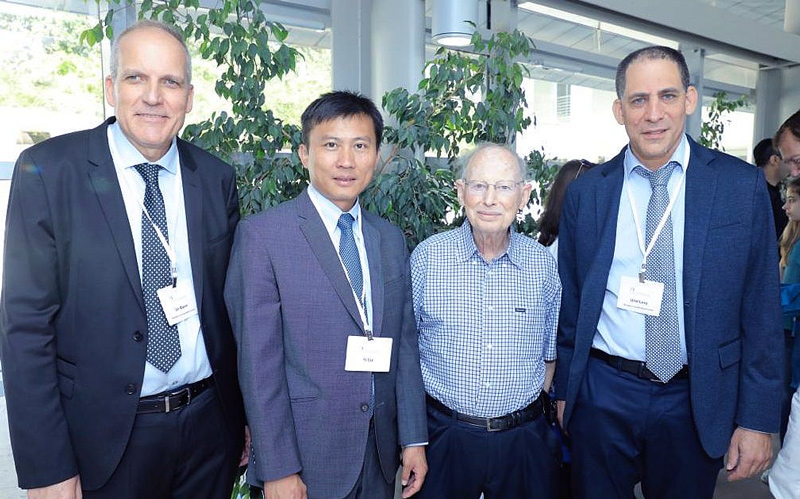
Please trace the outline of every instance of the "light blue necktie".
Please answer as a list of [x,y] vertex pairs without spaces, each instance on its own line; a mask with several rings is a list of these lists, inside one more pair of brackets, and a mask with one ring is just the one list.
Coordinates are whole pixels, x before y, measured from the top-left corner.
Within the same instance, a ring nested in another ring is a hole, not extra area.
[[363,292],[363,278],[361,264],[353,232],[354,217],[349,213],[343,213],[338,220],[337,225],[341,232],[341,236],[339,246],[339,253],[344,265],[352,287],[359,300],[361,300]]
[[[672,220],[670,214],[647,259],[646,274],[647,280],[664,283],[664,292],[659,317],[647,315],[645,327],[646,339],[646,367],[662,381],[667,383],[682,367],[682,360],[676,298],[676,287]],[[635,170],[638,174],[649,179],[652,191],[648,206],[646,222],[646,245],[648,245],[657,226],[668,207],[670,199],[667,184],[674,169],[679,163],[671,162],[654,172],[639,166]]]
[[181,355],[180,341],[176,325],[169,325],[157,295],[157,290],[172,284],[170,260],[153,226],[153,222],[157,225],[165,239],[169,241],[164,202],[158,183],[160,165],[145,163],[134,166],[146,183],[144,206],[150,218],[143,211],[141,227],[142,247],[142,287],[148,328],[147,361],[162,372],[168,372]]

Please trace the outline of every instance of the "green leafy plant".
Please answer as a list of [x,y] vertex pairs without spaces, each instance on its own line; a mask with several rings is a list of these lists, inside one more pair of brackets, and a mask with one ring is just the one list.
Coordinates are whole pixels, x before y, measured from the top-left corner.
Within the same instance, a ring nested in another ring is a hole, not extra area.
[[[368,205],[397,223],[403,228],[412,246],[431,235],[464,220],[456,215],[459,208],[454,187],[456,159],[464,146],[478,142],[513,143],[515,136],[533,123],[524,113],[527,103],[522,85],[527,69],[520,61],[528,57],[534,48],[533,41],[519,31],[496,33],[486,40],[477,30],[470,39],[474,52],[463,52],[441,47],[425,66],[424,75],[415,94],[401,87],[384,94],[382,105],[395,124],[386,128],[386,141],[391,149],[381,167],[377,180],[364,196]],[[542,195],[541,189],[548,185],[554,173],[547,165],[542,154],[536,151],[526,160],[538,187],[531,201],[539,201]],[[531,235],[537,227],[530,214],[517,228]]]
[[707,115],[707,119],[703,121],[701,128],[701,132],[698,142],[703,146],[724,151],[724,149],[721,145],[722,136],[725,129],[725,121],[722,119],[724,114],[735,111],[748,104],[748,99],[746,95],[742,95],[738,99],[732,100],[727,99],[727,92],[719,92],[714,95],[714,99],[708,108]]

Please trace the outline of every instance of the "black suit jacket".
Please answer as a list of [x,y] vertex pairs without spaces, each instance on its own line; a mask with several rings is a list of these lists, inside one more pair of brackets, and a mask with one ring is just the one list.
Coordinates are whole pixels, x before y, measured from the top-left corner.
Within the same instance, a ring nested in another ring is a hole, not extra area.
[[[56,483],[80,473],[82,486],[89,491],[104,485],[119,462],[128,442],[135,416],[145,367],[147,326],[134,244],[107,139],[107,127],[115,118],[94,129],[55,137],[24,151],[18,159],[12,179],[7,217],[3,291],[0,301],[0,346],[12,445],[20,486],[27,489]],[[223,287],[234,230],[239,218],[234,172],[230,166],[187,142],[178,139],[193,278],[203,334],[218,393],[226,412],[229,437],[242,441],[243,409],[236,374],[236,351],[223,299]]]

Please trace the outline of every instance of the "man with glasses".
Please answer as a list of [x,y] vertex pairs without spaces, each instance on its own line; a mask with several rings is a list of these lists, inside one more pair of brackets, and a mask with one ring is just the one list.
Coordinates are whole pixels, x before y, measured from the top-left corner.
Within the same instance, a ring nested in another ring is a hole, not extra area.
[[555,342],[561,292],[555,260],[541,244],[512,230],[516,214],[526,206],[532,186],[525,181],[526,166],[516,154],[504,146],[483,143],[462,163],[466,166],[456,187],[467,218],[460,228],[430,237],[419,245],[411,256],[413,294],[423,379],[427,394],[429,442],[428,451],[429,473],[420,495],[427,498],[477,498],[483,493],[488,497],[555,497],[560,449],[543,415],[543,391],[548,390],[554,372]]
[[783,123],[775,135],[773,142],[779,153],[784,164],[790,168],[792,177],[800,176],[800,110],[798,110]]

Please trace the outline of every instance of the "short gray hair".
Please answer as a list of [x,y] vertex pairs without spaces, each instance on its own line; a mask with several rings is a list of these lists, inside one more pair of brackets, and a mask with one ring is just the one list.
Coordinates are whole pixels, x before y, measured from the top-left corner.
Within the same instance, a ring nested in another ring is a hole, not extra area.
[[187,84],[191,84],[192,73],[191,64],[191,58],[185,41],[180,31],[174,26],[157,21],[144,19],[139,21],[123,30],[119,35],[114,38],[111,46],[110,69],[110,73],[112,80],[116,81],[118,72],[120,43],[123,38],[129,34],[140,29],[151,28],[158,29],[170,35],[180,43],[184,52],[186,64],[186,74]]
[[519,169],[522,181],[528,180],[528,170],[526,162],[516,153],[516,151],[507,145],[489,142],[481,142],[474,148],[460,157],[458,163],[457,178],[461,179],[465,179],[469,166],[474,157],[483,151],[490,149],[497,149],[506,151],[512,155],[516,159]]

